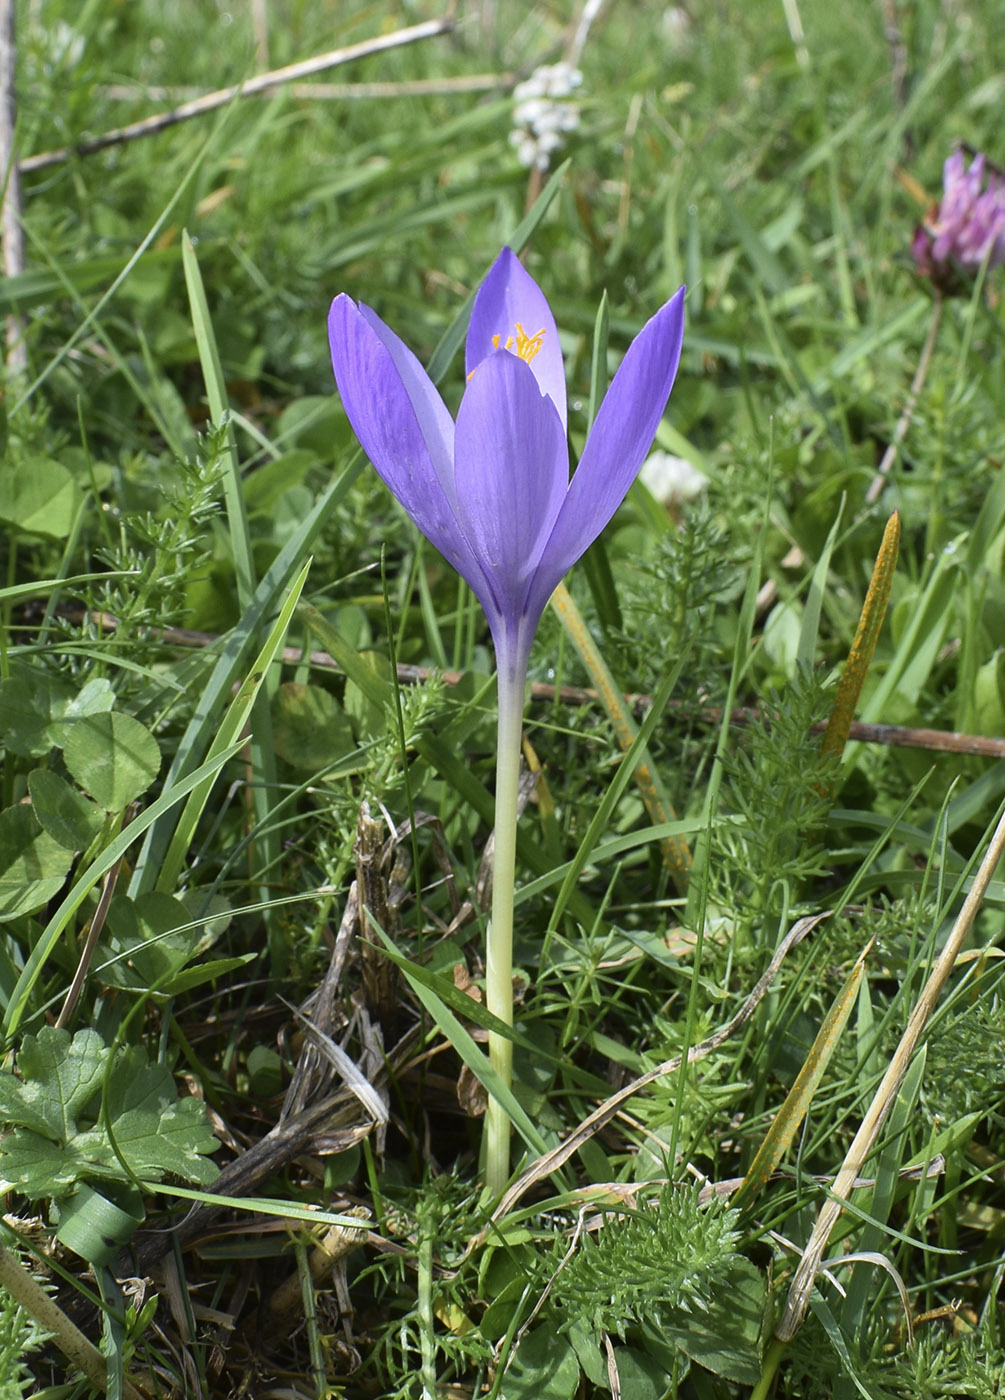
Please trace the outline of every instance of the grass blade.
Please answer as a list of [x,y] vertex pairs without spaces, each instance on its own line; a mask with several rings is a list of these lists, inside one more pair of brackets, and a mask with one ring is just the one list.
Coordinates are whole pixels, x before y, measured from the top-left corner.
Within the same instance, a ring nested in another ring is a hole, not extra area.
[[[611,723],[623,754],[628,755],[637,741],[639,729],[572,597],[564,583],[560,583],[552,596],[551,603],[589,672]],[[676,819],[676,814],[657,773],[640,754],[635,762],[635,780],[647,810],[654,824],[663,824]],[[690,849],[685,839],[667,837],[660,842],[665,865],[678,889],[685,889],[692,859]]]

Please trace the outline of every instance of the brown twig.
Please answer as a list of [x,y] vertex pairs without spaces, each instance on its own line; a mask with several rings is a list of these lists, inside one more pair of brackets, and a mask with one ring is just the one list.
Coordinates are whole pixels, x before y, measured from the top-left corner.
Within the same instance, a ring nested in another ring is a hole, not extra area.
[[104,925],[124,859],[122,856],[106,874],[98,904],[91,922],[74,977],[56,1021],[56,1029],[65,1028],[69,1023],[84,986],[97,943]]
[[[852,722],[847,738],[854,741],[995,759],[1005,758],[1005,739],[936,729],[861,722]],[[593,688],[532,683],[529,688],[530,700],[542,703],[561,703],[575,706],[599,704],[599,696]],[[458,686],[464,677],[462,672],[400,664],[396,667],[399,684],[416,686],[437,678],[448,687]],[[167,644],[196,649],[213,645],[221,639],[217,635],[178,628],[152,630],[151,635]],[[313,667],[339,672],[340,668],[330,654],[321,650],[307,652],[295,647],[285,647],[280,654],[283,664],[298,666],[306,660]],[[722,722],[723,710],[717,707],[702,707],[692,711],[683,702],[670,700],[668,709],[698,723],[716,725]],[[766,722],[765,713],[750,707],[736,707],[730,713],[731,724],[742,726]],[[651,696],[641,693],[625,693],[624,700],[636,714],[645,712],[652,704]],[[93,612],[87,615],[103,630],[114,631],[119,622],[111,613]],[[822,733],[826,728],[826,722],[812,725],[812,733]],[[67,612],[66,616],[79,618],[82,614]]]
[[221,108],[236,98],[272,90],[308,76],[368,56],[444,34],[453,28],[453,20],[449,15],[439,19],[428,21],[264,73],[182,104],[170,110],[57,150],[37,154],[18,162],[22,173],[48,168],[78,156],[88,155],[107,148],[158,133],[176,124]]
[[[446,96],[510,88],[516,81],[515,75],[509,72],[500,72],[407,80],[348,83],[292,83],[286,90],[297,100],[324,100],[339,101],[365,99],[387,99],[416,96]],[[114,84],[100,89],[101,95],[108,100],[136,100],[139,96],[151,100],[180,102],[197,99],[204,94],[197,88],[186,88],[141,86],[137,84]]]

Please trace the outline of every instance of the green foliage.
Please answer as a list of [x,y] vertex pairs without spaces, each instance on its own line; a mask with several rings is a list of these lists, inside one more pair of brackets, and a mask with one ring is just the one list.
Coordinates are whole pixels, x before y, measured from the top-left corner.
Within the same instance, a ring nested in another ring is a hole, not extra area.
[[70,533],[81,504],[81,495],[72,474],[57,462],[50,459],[37,457],[24,460],[0,477],[0,521],[13,532],[56,540],[65,539]]
[[[602,6],[583,47],[571,159],[525,253],[556,309],[569,371],[570,439],[582,450],[592,387],[611,378],[629,338],[683,280],[689,284],[684,362],[657,445],[703,467],[701,497],[666,508],[637,486],[570,587],[619,688],[652,697],[683,658],[680,677],[647,742],[648,758],[698,860],[685,904],[670,885],[656,829],[631,783],[617,794],[618,746],[599,710],[571,690],[589,684],[558,622],[545,618],[531,664],[526,740],[541,774],[520,821],[515,1106],[540,1146],[566,1139],[619,1084],[692,1047],[730,1021],[795,919],[836,909],[788,954],[752,1020],[688,1070],[659,1078],[491,1226],[478,1199],[478,1095],[461,1063],[482,1064],[480,992],[494,757],[493,659],[481,612],[361,459],[330,378],[324,313],[340,290],[370,303],[437,374],[451,409],[463,393],[458,310],[537,192],[511,145],[511,79],[567,50],[583,7],[503,1],[471,10],[451,33],[311,78],[340,95],[284,86],[142,139],[24,173],[27,269],[4,280],[0,310],[23,315],[28,376],[8,375],[0,418],[0,997],[19,1070],[0,1077],[7,1132],[0,1159],[25,1231],[44,1200],[58,1216],[56,1263],[111,1260],[138,1229],[158,1181],[210,1184],[212,1139],[196,1097],[179,1100],[169,1068],[176,1054],[236,1154],[288,1130],[283,1098],[297,1069],[334,1044],[389,1096],[386,1134],[350,1092],[266,1187],[291,1210],[342,1195],[369,1203],[378,1225],[333,1281],[303,1291],[304,1326],[262,1339],[250,1323],[294,1266],[282,1234],[247,1230],[176,1251],[179,1293],[219,1310],[248,1290],[236,1327],[205,1341],[202,1321],[107,1303],[110,1348],[129,1331],[157,1386],[218,1397],[275,1373],[306,1394],[607,1396],[614,1363],[625,1400],[734,1400],[756,1383],[764,1299],[777,1306],[800,1247],[945,937],[1005,786],[997,758],[856,741],[838,780],[811,727],[827,718],[887,516],[902,512],[902,557],[858,719],[1002,737],[1005,615],[1002,270],[945,306],[930,365],[876,506],[865,495],[900,422],[934,309],[907,250],[956,137],[1001,163],[1003,9],[992,0],[893,7],[811,0],[755,7]],[[838,1273],[848,1304],[825,1281],[774,1382],[778,1400],[988,1397],[997,1393],[1004,1097],[999,880],[929,1030],[926,1060],[840,1225],[830,1250],[884,1253],[904,1278],[915,1315],[953,1308],[906,1340],[901,1306],[880,1268]],[[18,153],[24,159],[140,118],[187,96],[433,15],[435,6],[48,3],[18,7]],[[680,1185],[689,1166],[715,1185],[742,1178],[811,1046],[825,1009],[871,938],[860,995],[787,1160],[742,1217]],[[375,857],[402,980],[386,988],[348,918],[360,801],[384,815],[387,843]],[[642,1204],[605,1208],[569,1249],[587,1187]],[[25,1333],[0,1309],[0,1375]],[[328,1069],[307,1096],[309,1112],[342,1089]],[[941,1175],[899,1178],[941,1151]],[[173,1237],[167,1213],[135,1248]],[[394,688],[393,659],[425,677]],[[44,1024],[66,1005],[69,1031]]]
[[785,692],[765,695],[761,713],[739,732],[735,745],[721,759],[724,778],[720,809],[734,818],[718,825],[713,840],[714,901],[736,912],[742,929],[756,930],[763,919],[773,933],[772,914],[784,904],[783,892],[795,892],[827,869],[830,854],[820,839],[820,829],[831,805],[830,786],[837,771],[837,759],[820,753],[820,738],[810,727],[823,716],[828,691],[818,679],[798,672]]
[[645,1203],[621,1217],[610,1217],[596,1234],[587,1232],[557,1280],[553,1294],[558,1306],[567,1311],[569,1326],[590,1322],[598,1333],[611,1332],[623,1337],[627,1325],[655,1319],[664,1324],[669,1314],[707,1310],[710,1299],[738,1261],[737,1247],[740,1240],[735,1216],[715,1201],[704,1208],[699,1202],[699,1188],[684,1189],[667,1187],[653,1203]]
[[46,833],[30,808],[20,806],[0,813],[0,919],[8,919],[34,912],[44,906],[60,889],[72,862],[72,854]]
[[766,1295],[764,1279],[739,1253],[738,1216],[715,1198],[702,1205],[699,1188],[668,1186],[654,1199],[627,1213],[609,1216],[600,1230],[583,1234],[570,1260],[558,1269],[550,1298],[563,1332],[580,1336],[591,1334],[598,1349],[604,1333],[625,1339],[631,1334],[668,1375],[681,1368],[674,1349],[716,1374],[751,1385],[758,1379],[760,1339]]
[[17,1060],[17,1072],[0,1073],[0,1117],[10,1129],[0,1145],[0,1170],[9,1185],[30,1199],[66,1200],[85,1182],[123,1183],[160,1181],[167,1175],[208,1186],[215,1179],[218,1168],[204,1156],[218,1145],[207,1125],[203,1106],[193,1098],[179,1099],[174,1081],[166,1066],[148,1063],[139,1047],[127,1047],[112,1056],[96,1030],[68,1031],[45,1027],[35,1036],[25,1036]]

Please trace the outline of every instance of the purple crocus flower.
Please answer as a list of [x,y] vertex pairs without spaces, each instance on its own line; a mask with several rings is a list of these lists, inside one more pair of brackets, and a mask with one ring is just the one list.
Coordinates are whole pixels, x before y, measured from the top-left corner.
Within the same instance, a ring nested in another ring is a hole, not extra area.
[[959,272],[975,274],[986,261],[989,267],[1005,265],[1005,177],[988,169],[985,156],[978,153],[967,170],[962,150],[958,149],[944,163],[944,197],[913,235],[912,252],[918,271],[931,279],[945,291],[955,290]]
[[[486,1007],[502,1024],[513,1024],[512,951],[522,709],[530,646],[543,610],[561,578],[611,520],[649,450],[675,378],[683,334],[683,287],[642,329],[629,348],[595,420],[575,474],[569,478],[564,368],[555,323],[543,294],[510,249],[504,248],[479,290],[472,309],[466,345],[467,383],[455,422],[417,358],[371,309],[339,295],[330,309],[329,330],[335,378],[351,425],[377,471],[423,533],[465,578],[481,602],[492,630],[498,668],[498,709],[492,907],[486,942]],[[501,1097],[489,1096],[485,1135],[486,1184],[493,1196],[502,1192],[508,1174],[510,1123]],[[506,1035],[489,1032],[489,1058],[500,1083],[508,1091],[512,1074],[512,1043]]]
[[598,413],[575,474],[569,478],[564,367],[555,322],[543,293],[510,248],[504,248],[476,294],[466,344],[467,383],[455,424],[438,391],[415,356],[370,308],[340,294],[330,308],[329,333],[335,378],[349,421],[373,465],[420,530],[471,586],[489,619],[500,670],[512,682],[525,669],[534,632],[553,589],[614,515],[649,450],[675,378],[683,334],[683,287],[642,329],[629,348]]

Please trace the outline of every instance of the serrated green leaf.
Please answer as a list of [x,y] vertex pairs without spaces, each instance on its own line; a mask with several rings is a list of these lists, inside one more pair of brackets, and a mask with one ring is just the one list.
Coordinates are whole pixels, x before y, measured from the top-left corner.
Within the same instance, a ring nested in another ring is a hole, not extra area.
[[36,1036],[26,1034],[17,1061],[20,1079],[9,1073],[0,1076],[0,1110],[6,1122],[33,1128],[55,1141],[65,1143],[76,1131],[78,1117],[100,1089],[106,1051],[100,1035],[92,1029],[81,1030],[72,1037],[67,1030],[44,1026]]
[[[24,1128],[16,1128],[6,1137],[0,1150],[0,1175],[11,1186],[30,1199],[53,1197],[58,1198],[72,1191],[82,1176],[82,1163],[76,1154],[69,1153],[65,1146]],[[93,1176],[98,1174],[92,1169],[87,1174]]]
[[206,1157],[218,1144],[209,1127],[202,1104],[197,1099],[178,1099],[176,1085],[166,1066],[148,1063],[137,1046],[120,1052],[108,1075],[105,1104],[111,1135],[101,1114],[101,1091],[107,1068],[108,1051],[98,1033],[88,1028],[71,1038],[67,1031],[45,1027],[37,1037],[26,1036],[17,1062],[21,1076],[0,1074],[0,1114],[14,1127],[0,1143],[0,1175],[30,1198],[66,1196],[84,1181],[128,1182],[134,1177],[156,1181],[169,1174],[204,1187],[216,1179],[218,1168]]
[[219,1174],[219,1168],[205,1155],[220,1146],[208,1127],[202,1103],[194,1099],[186,1099],[154,1110],[132,1109],[114,1123],[116,1143],[123,1157],[136,1175],[142,1179],[156,1181],[169,1173],[201,1186],[210,1185]]

